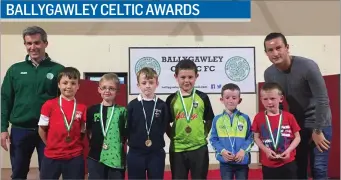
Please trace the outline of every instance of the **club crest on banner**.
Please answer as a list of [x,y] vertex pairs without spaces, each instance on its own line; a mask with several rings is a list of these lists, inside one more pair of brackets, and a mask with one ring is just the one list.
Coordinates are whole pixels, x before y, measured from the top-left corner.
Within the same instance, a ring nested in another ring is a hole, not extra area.
[[245,58],[238,56],[234,56],[226,61],[225,68],[225,72],[228,78],[233,81],[238,82],[242,81],[248,77],[250,72],[250,66],[248,62]]
[[144,57],[140,59],[139,59],[135,65],[135,73],[136,73],[140,70],[145,67],[149,67],[155,70],[158,75],[160,75],[161,71],[161,67],[159,63],[155,58],[151,57]]

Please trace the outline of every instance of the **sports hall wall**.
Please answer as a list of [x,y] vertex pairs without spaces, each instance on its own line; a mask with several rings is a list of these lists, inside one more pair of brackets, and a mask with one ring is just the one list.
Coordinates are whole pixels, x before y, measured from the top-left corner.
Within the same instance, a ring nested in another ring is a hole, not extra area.
[[[319,65],[323,75],[340,74],[340,20],[339,15],[340,7],[337,1],[254,1],[252,7],[252,21],[239,23],[188,23],[184,22],[160,23],[122,23],[95,22],[89,23],[80,22],[70,23],[46,22],[2,22],[1,37],[1,81],[8,67],[16,62],[21,61],[26,54],[21,34],[22,30],[27,26],[36,25],[40,26],[47,31],[49,44],[47,51],[52,59],[64,65],[77,67],[81,72],[129,72],[128,47],[213,47],[254,46],[256,51],[256,83],[263,81],[263,71],[271,64],[264,53],[263,42],[265,35],[273,31],[283,32],[287,37],[291,54],[313,58]],[[243,101],[238,108],[253,118],[258,108],[257,98],[256,94],[242,94]],[[224,108],[219,101],[219,95],[209,95],[215,113],[219,113]],[[2,168],[10,168],[9,153],[2,150]],[[257,147],[252,154],[252,163],[258,163]],[[31,167],[37,167],[36,153],[34,153],[31,163]],[[209,159],[211,164],[217,163],[212,152]],[[132,100],[136,96],[129,96],[128,100]],[[165,99],[166,95],[159,98]],[[166,163],[169,164],[167,155]]]

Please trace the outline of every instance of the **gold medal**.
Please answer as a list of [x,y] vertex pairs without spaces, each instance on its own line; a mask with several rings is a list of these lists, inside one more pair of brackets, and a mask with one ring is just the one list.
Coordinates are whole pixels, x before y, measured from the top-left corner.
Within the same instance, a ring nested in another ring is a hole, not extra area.
[[62,108],[62,96],[59,97],[59,104],[61,113],[62,111],[64,122],[64,124],[66,128],[68,135],[65,139],[66,144],[67,143],[69,143],[73,140],[72,139],[69,135],[69,133],[72,127],[73,123],[75,119],[75,117],[77,106],[76,99],[74,99],[74,105],[72,115],[70,122],[70,124],[69,124],[65,114]]
[[[196,103],[195,102],[195,94],[196,91],[193,87],[192,94],[192,99],[191,106],[189,112],[187,111],[183,96],[180,89],[179,91],[178,91],[180,99],[181,99],[181,102],[187,123],[189,124],[191,120],[191,118],[193,111],[194,103],[197,109],[198,104]],[[191,127],[190,128],[188,124],[186,128],[185,127],[185,131],[187,134],[191,133],[192,130]]]
[[149,137],[151,128],[153,123],[156,107],[157,101],[156,95],[154,98],[154,105],[151,118],[149,129],[147,123],[147,118],[145,109],[143,103],[143,98],[141,101],[142,108],[144,115],[145,119],[145,123],[147,134],[147,140],[145,141],[145,145],[148,147],[152,146],[152,142]]
[[145,145],[148,147],[150,147],[152,145],[152,141],[149,139],[145,141]]
[[192,130],[191,127],[187,126],[185,129],[186,133],[191,133]]
[[104,150],[108,150],[109,148],[107,144],[105,143],[104,142],[102,147]]
[[281,135],[281,128],[282,124],[283,116],[282,112],[280,110],[280,115],[278,125],[276,139],[274,138],[272,130],[268,116],[266,110],[265,113],[265,118],[267,126],[273,146],[273,150],[275,151],[277,155],[276,154],[276,158],[279,157],[280,157],[278,149],[278,145],[280,141]]
[[115,110],[115,105],[113,105],[113,107],[111,109],[111,113],[109,117],[110,118],[107,118],[105,127],[104,128],[103,111],[103,103],[101,103],[100,108],[100,123],[102,132],[104,139],[106,139],[108,132],[110,128],[112,119],[113,119],[113,115]]
[[70,143],[72,139],[70,136],[68,136],[65,138],[65,142]]

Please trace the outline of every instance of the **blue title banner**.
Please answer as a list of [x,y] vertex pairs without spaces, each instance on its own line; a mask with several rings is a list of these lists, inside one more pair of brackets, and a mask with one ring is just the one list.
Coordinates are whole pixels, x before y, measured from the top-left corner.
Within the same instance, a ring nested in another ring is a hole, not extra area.
[[76,1],[68,0],[70,1],[40,0],[33,1],[27,0],[1,0],[1,18],[4,19],[66,19],[192,19],[240,19],[249,20],[251,17],[251,0],[217,1],[213,0],[185,1],[176,0],[154,1],[112,1],[90,0]]

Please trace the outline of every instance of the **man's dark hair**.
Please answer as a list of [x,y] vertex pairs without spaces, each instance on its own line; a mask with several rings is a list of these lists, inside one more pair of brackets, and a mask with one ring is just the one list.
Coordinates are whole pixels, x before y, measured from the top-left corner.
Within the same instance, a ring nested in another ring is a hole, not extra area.
[[273,82],[267,82],[266,84],[265,82],[261,88],[261,90],[265,91],[274,90],[278,90],[279,94],[282,95],[283,95],[283,90],[281,86],[277,83]]
[[59,74],[57,80],[58,80],[58,84],[63,76],[67,76],[70,79],[79,80],[80,78],[80,74],[79,70],[73,67],[65,67]]
[[198,71],[196,64],[191,60],[181,60],[175,67],[175,74],[178,75],[179,71],[182,70],[193,70],[195,73],[196,75]]
[[224,91],[227,90],[235,91],[235,90],[239,91],[239,95],[240,94],[240,90],[239,86],[233,83],[227,83],[229,84],[225,84],[222,88],[221,91],[221,95],[223,98]]
[[264,42],[264,49],[266,53],[266,47],[265,42],[268,41],[269,41],[276,38],[281,38],[285,46],[287,46],[287,42],[286,37],[281,33],[277,32],[273,32],[269,34],[265,37]]
[[23,30],[22,37],[23,35],[23,39],[25,42],[25,37],[28,36],[39,34],[40,34],[41,38],[41,39],[45,44],[47,41],[47,35],[46,31],[42,28],[37,26],[30,26]]

